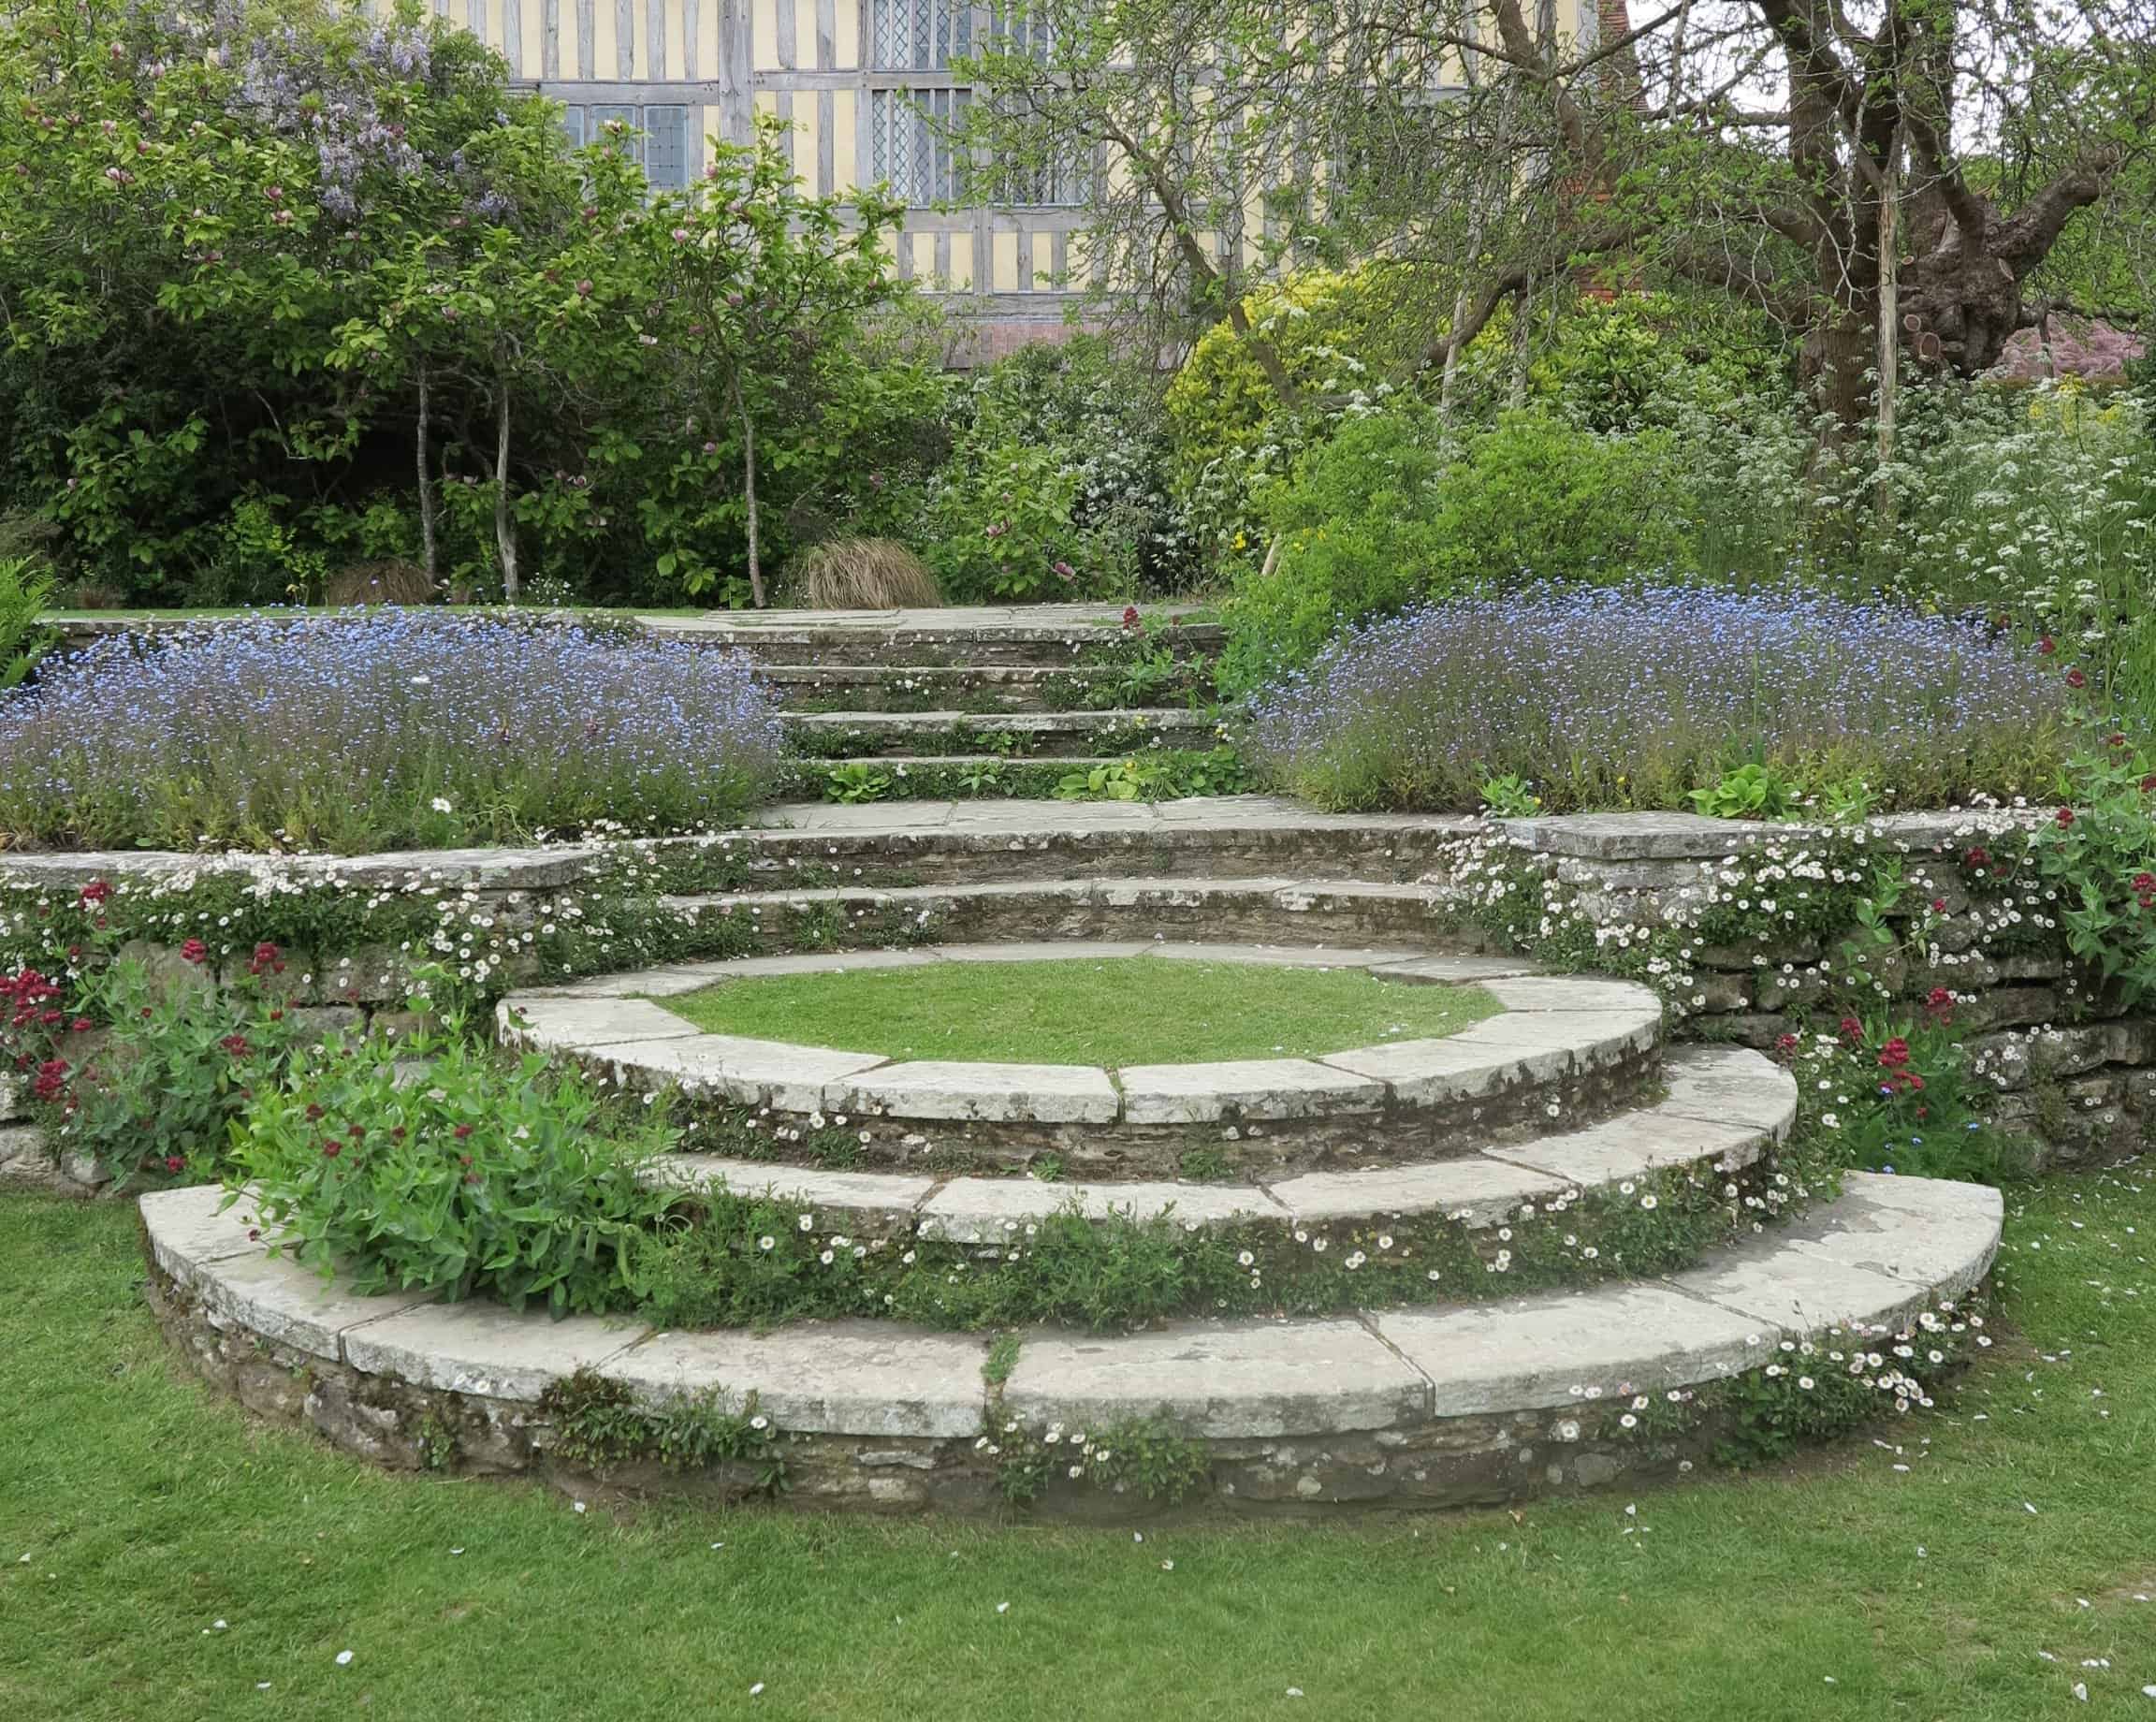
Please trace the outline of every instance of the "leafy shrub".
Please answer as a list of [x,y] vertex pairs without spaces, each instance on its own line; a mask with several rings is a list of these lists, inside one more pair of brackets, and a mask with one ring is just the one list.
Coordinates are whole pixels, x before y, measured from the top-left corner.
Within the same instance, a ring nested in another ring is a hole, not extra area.
[[193,850],[205,841],[254,849],[433,847],[509,839],[606,820],[640,831],[674,830],[736,814],[763,793],[779,763],[779,722],[744,658],[684,642],[622,636],[576,623],[508,622],[385,608],[286,621],[267,615],[182,630],[158,648],[113,637],[60,661],[0,712],[0,823],[18,839],[84,847],[138,844]]
[[45,614],[55,585],[52,576],[26,556],[0,557],[0,691],[20,686],[58,638],[45,623]]
[[1451,600],[1350,630],[1310,665],[1264,690],[1254,702],[1247,749],[1253,764],[1277,782],[1329,808],[1473,809],[1491,778],[1517,776],[1551,809],[1674,807],[1738,765],[1757,764],[1807,781],[1859,779],[1908,805],[1944,805],[1981,791],[2007,795],[2041,789],[2063,758],[2069,722],[2061,679],[2040,660],[1970,624],[1809,597],[1754,597],[1677,587],[1650,587]]
[[1228,617],[1231,638],[1221,670],[1224,685],[1242,689],[1308,660],[1341,626],[1401,608],[1409,602],[1541,580],[1607,581],[1683,560],[1682,502],[1667,466],[1668,449],[1653,436],[1601,437],[1539,414],[1518,414],[1448,452],[1427,410],[1408,405],[1349,422],[1299,461],[1290,479],[1261,493],[1267,530],[1278,539],[1273,566],[1239,576]]
[[153,973],[138,960],[123,958],[103,970],[60,980],[25,968],[0,984],[7,1014],[0,1022],[0,1048],[24,1083],[53,1153],[83,1153],[114,1169],[123,1186],[143,1176],[157,1181],[214,1177],[223,1165],[230,1129],[253,1093],[279,1082],[296,1045],[294,1023],[270,991],[284,964],[275,945],[259,945],[245,968],[220,989],[199,940],[182,947],[181,970]]
[[359,1291],[430,1289],[451,1301],[486,1293],[517,1308],[538,1300],[556,1315],[619,1308],[628,1298],[634,1250],[674,1199],[638,1183],[637,1165],[676,1140],[660,1120],[609,1104],[579,1073],[553,1069],[540,1053],[511,1060],[464,1036],[453,1019],[441,1038],[330,1040],[294,1056],[286,1083],[257,1091],[234,1136],[232,1185],[250,1185],[273,1246],[328,1276],[344,1270]]
[[831,540],[801,551],[788,568],[784,601],[793,606],[814,609],[875,609],[939,607],[942,601],[932,572],[923,561],[898,542],[883,538],[852,537]]
[[2029,853],[2037,876],[2057,898],[2056,913],[2069,950],[2118,989],[2122,1005],[2131,1008],[2156,993],[2156,762],[2120,732],[2114,732],[2096,749],[2078,752],[2066,777],[2073,801],[2032,835]]

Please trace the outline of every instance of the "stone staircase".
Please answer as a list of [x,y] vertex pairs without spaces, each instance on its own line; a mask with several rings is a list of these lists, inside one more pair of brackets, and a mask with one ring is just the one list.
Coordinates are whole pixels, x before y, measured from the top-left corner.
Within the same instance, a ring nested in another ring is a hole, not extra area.
[[[269,1396],[264,1359],[312,1382],[301,1415],[353,1450],[404,1463],[420,1428],[455,1431],[464,1462],[503,1470],[550,1467],[543,1393],[592,1369],[653,1408],[708,1389],[747,1396],[784,1434],[794,1498],[887,1509],[993,1507],[1006,1446],[1061,1432],[1145,1425],[1202,1448],[1203,1493],[1234,1506],[1452,1505],[1676,1473],[1712,1449],[1724,1383],[1762,1371],[1870,1371],[1891,1405],[1894,1343],[1920,1361],[1940,1346],[1901,1335],[1960,1333],[2000,1242],[2000,1198],[1979,1187],[1853,1174],[1831,1194],[1785,1169],[1799,1095],[1780,1065],[1741,1046],[1670,1047],[1653,994],[1617,981],[1539,975],[1515,958],[1447,944],[1417,883],[1464,821],[1319,814],[1263,796],[1175,803],[926,802],[792,805],[704,845],[746,884],[672,899],[681,915],[739,919],[771,955],[591,979],[506,1000],[502,1035],[631,1088],[675,1088],[723,1142],[760,1146],[668,1156],[647,1175],[685,1191],[782,1196],[835,1248],[964,1247],[987,1261],[1058,1214],[1223,1232],[1265,1262],[1372,1263],[1392,1274],[1386,1296],[1306,1316],[1186,1317],[1133,1333],[1026,1332],[1000,1340],[865,1320],[697,1334],[354,1292],[265,1253],[246,1217],[195,1190],[144,1198],[160,1311],[203,1368],[241,1394]],[[1481,985],[1501,1011],[1460,1034],[1302,1058],[1108,1069],[932,1062],[698,1031],[666,1000],[771,973],[1076,956],[1363,969],[1390,981]],[[677,631],[754,650],[790,696],[857,699],[854,709],[805,714],[803,724],[891,740],[977,717],[943,700],[957,686],[1061,737],[1046,692],[1117,624],[1083,609],[1003,616],[674,619]],[[1044,1510],[1124,1513],[1148,1503],[1087,1496],[1081,1465],[1050,1480]],[[838,1168],[786,1146],[837,1118],[860,1139],[858,1163]],[[1506,1293],[1508,1263],[1531,1248],[1565,1261],[1566,1284]],[[797,956],[801,918],[840,929],[836,952]],[[1473,1272],[1409,1273],[1403,1251],[1428,1247]],[[914,680],[940,703],[909,711]]]

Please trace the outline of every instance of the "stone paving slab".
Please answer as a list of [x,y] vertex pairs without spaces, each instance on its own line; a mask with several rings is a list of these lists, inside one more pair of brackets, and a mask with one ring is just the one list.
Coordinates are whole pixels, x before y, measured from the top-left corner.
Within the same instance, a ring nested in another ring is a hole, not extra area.
[[616,1070],[631,1087],[651,1087],[671,1080],[689,1092],[714,1092],[746,1103],[801,1113],[821,1110],[825,1094],[835,1086],[890,1062],[881,1055],[808,1047],[788,1043],[717,1034],[693,1034],[688,1037],[615,1044],[594,1050],[600,1060]]
[[1413,984],[1442,985],[1480,985],[1491,980],[1535,975],[1540,971],[1537,966],[1524,958],[1440,956],[1416,957],[1373,970],[1379,979]]
[[650,1331],[646,1323],[581,1314],[554,1321],[537,1305],[520,1312],[488,1300],[458,1304],[424,1304],[346,1331],[342,1337],[344,1361],[368,1374],[392,1374],[420,1385],[492,1399],[532,1402],[554,1381],[583,1368],[600,1368]]
[[[1466,1043],[1458,1035],[1406,1041],[1324,1055],[1321,1062],[1384,1084],[1400,1104],[1424,1106],[1487,1096],[1525,1073],[1526,1067],[1518,1049]],[[1548,1064],[1552,1055],[1539,1055]]]
[[262,1253],[262,1242],[249,1233],[259,1229],[254,1203],[244,1200],[228,1207],[223,1206],[224,1189],[212,1185],[148,1192],[140,1200],[153,1262],[175,1280],[186,1284],[197,1267],[229,1257]]
[[526,996],[497,1005],[496,1023],[505,1041],[545,1050],[595,1048],[626,1043],[643,1043],[694,1035],[699,1030],[687,1020],[647,1000],[614,997],[550,998]]
[[1652,990],[1632,983],[1592,977],[1549,974],[1494,978],[1481,984],[1486,990],[1510,1012],[1528,1014],[1589,1012],[1600,1014],[1628,1014],[1651,1009],[1659,1020],[1661,1005]]
[[1162,942],[1144,947],[1155,955],[1168,959],[1237,965],[1324,969],[1371,970],[1406,961],[1411,953],[1395,950],[1232,942]]
[[341,1336],[357,1327],[429,1302],[432,1293],[425,1291],[360,1295],[343,1275],[326,1282],[319,1273],[286,1257],[257,1252],[197,1263],[187,1282],[217,1325],[242,1329],[275,1343],[328,1359],[341,1356]]
[[1775,1334],[1793,1335],[1838,1323],[1859,1325],[1898,1325],[1932,1301],[1923,1289],[1911,1282],[1851,1265],[1833,1257],[1795,1248],[1787,1237],[1764,1236],[1741,1245],[1702,1266],[1668,1278],[1666,1283],[1682,1292],[1741,1314],[1771,1327]]
[[1465,1047],[1512,1054],[1532,1081],[1552,1080],[1575,1071],[1600,1068],[1654,1049],[1662,1030],[1659,1005],[1617,1011],[1508,1011],[1447,1037]]
[[629,1384],[647,1405],[713,1392],[738,1408],[749,1394],[779,1428],[837,1435],[925,1437],[972,1437],[983,1429],[986,1340],[957,1335],[926,1335],[892,1322],[800,1322],[764,1335],[738,1331],[657,1334],[607,1361],[605,1374]]
[[1118,1116],[1118,1096],[1106,1071],[1094,1067],[924,1060],[889,1064],[868,1074],[828,1082],[824,1089],[824,1109],[852,1113],[875,1113],[902,1118],[1000,1122],[1111,1123]]
[[1119,1072],[1125,1120],[1137,1126],[1214,1122],[1229,1116],[1268,1121],[1378,1111],[1387,1097],[1382,1082],[1309,1059],[1281,1058],[1123,1067]]
[[1765,1130],[1778,1142],[1785,1139],[1794,1123],[1798,1096],[1794,1075],[1758,1054],[1742,1060],[1728,1058],[1726,1049],[1705,1046],[1676,1046],[1666,1050],[1664,1067],[1665,1098],[1658,1108],[1668,1116],[1732,1123]]
[[640,1182],[694,1192],[721,1189],[736,1195],[754,1197],[769,1194],[800,1204],[800,1210],[813,1216],[822,1208],[853,1215],[882,1214],[908,1219],[936,1188],[936,1180],[927,1176],[845,1172],[775,1162],[682,1153],[658,1155],[639,1168]]
[[1615,1184],[1669,1167],[1705,1163],[1735,1170],[1756,1161],[1768,1139],[1763,1131],[1744,1126],[1670,1116],[1658,1108],[1617,1116],[1580,1131],[1543,1137],[1529,1143],[1489,1150],[1500,1158],[1585,1188]]
[[1439,1310],[1395,1309],[1377,1312],[1372,1318],[1379,1335],[1433,1382],[1435,1412],[1439,1417],[1576,1406],[1585,1411],[1596,1398],[1614,1402],[1642,1393],[1654,1394],[1726,1378],[1766,1360],[1767,1347],[1759,1322],[1662,1287],[1621,1284],[1576,1293]]
[[920,1235],[960,1243],[1021,1242],[1026,1225],[1074,1206],[1089,1220],[1126,1215],[1143,1222],[1165,1213],[1191,1226],[1223,1223],[1239,1219],[1282,1219],[1285,1211],[1259,1187],[1144,1182],[1104,1184],[1044,1183],[1028,1179],[955,1178],[930,1196],[920,1208]]
[[1886,1175],[1848,1174],[1841,1200],[1832,1205],[1832,1221],[1801,1230],[1791,1238],[1791,1248],[1843,1267],[1853,1267],[1937,1290],[1942,1296],[1960,1296],[1981,1280],[1990,1264],[1989,1255],[1973,1259],[1965,1247],[1970,1228],[1997,1227],[2003,1219],[2002,1193],[1988,1187],[1926,1180],[1920,1186]]
[[1354,1320],[1181,1324],[1172,1330],[1097,1337],[1044,1333],[1027,1335],[1002,1396],[1005,1410],[1030,1423],[1056,1418],[1073,1430],[1162,1412],[1186,1434],[1218,1439],[1380,1429],[1419,1422],[1427,1414],[1428,1380]]
[[1298,1221],[1318,1224],[1376,1217],[1436,1214],[1459,1219],[1469,1227],[1485,1228],[1507,1222],[1524,1202],[1543,1203],[1575,1187],[1566,1180],[1479,1156],[1344,1173],[1314,1173],[1270,1184],[1271,1193]]

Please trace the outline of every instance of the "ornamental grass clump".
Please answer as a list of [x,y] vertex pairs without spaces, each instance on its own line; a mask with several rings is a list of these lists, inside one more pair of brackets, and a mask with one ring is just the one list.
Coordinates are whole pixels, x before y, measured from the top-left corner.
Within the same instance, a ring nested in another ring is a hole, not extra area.
[[1524,779],[1544,810],[1685,808],[1689,795],[1745,764],[1770,766],[1816,794],[1861,782],[1869,795],[1905,808],[1949,804],[1977,794],[2041,793],[2055,778],[2069,745],[2066,689],[2055,667],[1972,623],[1810,595],[1733,593],[1669,585],[1461,599],[1420,607],[1345,633],[1308,667],[1264,689],[1254,700],[1247,753],[1272,781],[1329,809],[1475,810],[1494,780]]
[[523,840],[605,822],[639,835],[683,830],[732,818],[766,794],[779,760],[780,721],[746,657],[681,641],[641,638],[578,624],[465,618],[389,607],[284,619],[267,614],[183,629],[153,645],[116,635],[47,666],[36,684],[0,703],[0,831],[13,846],[359,851]]

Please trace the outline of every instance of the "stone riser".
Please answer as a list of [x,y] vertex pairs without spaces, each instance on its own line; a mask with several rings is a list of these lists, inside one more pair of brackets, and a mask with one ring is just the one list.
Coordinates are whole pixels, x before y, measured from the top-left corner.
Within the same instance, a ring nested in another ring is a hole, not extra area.
[[[1368,944],[1405,938],[1419,948],[1449,954],[1478,954],[1496,947],[1474,929],[1434,929],[1428,911],[1419,900],[1384,898],[1333,902],[1315,900],[1306,908],[1289,909],[1266,897],[1124,906],[1098,900],[1077,901],[1044,895],[1041,897],[956,897],[907,907],[908,920],[925,912],[928,918],[919,924],[921,938],[978,942],[1107,939],[1196,938],[1260,942]],[[803,948],[780,897],[765,906],[755,949],[777,954]]]
[[[1591,1122],[1641,1101],[1658,1074],[1659,1052],[1632,1055],[1605,1067],[1533,1081],[1473,1101],[1310,1118],[1162,1126],[1034,1122],[853,1119],[872,1136],[859,1150],[863,1166],[905,1171],[969,1165],[991,1172],[1022,1172],[1042,1156],[1054,1155],[1070,1176],[1105,1180],[1172,1180],[1180,1176],[1183,1156],[1196,1150],[1217,1156],[1233,1177],[1247,1180],[1468,1157],[1491,1147]],[[782,1185],[788,1166],[782,1146],[769,1163],[774,1185]],[[602,1055],[580,1060],[599,1072],[609,1070]]]
[[[956,708],[980,711],[983,716],[1055,713],[1071,708],[1068,684],[1086,673],[1063,665],[975,665],[961,667],[822,664],[818,665],[770,665],[764,671],[782,708],[791,709],[811,705],[842,705],[845,709],[870,713]],[[1204,702],[1212,697],[1211,682],[1194,672],[1184,683],[1154,689],[1151,698],[1180,707],[1193,694]]]
[[[774,666],[880,665],[929,668],[960,665],[1071,667],[1115,635],[1099,629],[982,633],[884,635],[850,631],[812,632],[760,628],[682,635],[707,645],[735,648]],[[1177,644],[1179,654],[1198,658],[1216,651],[1225,637],[1217,627],[1184,629]]]
[[876,834],[771,831],[736,839],[731,852],[767,857],[774,893],[798,887],[800,869],[833,869],[844,875],[902,874],[923,886],[1067,881],[1109,878],[1302,877],[1316,880],[1411,883],[1438,865],[1445,831],[1330,829],[1289,830],[1162,827],[1031,836],[940,832]]
[[[984,752],[983,731],[995,733],[994,720],[984,718],[975,729],[839,726],[820,722],[811,726],[797,719],[790,727],[799,757],[810,763],[895,756],[910,758],[1094,759],[1104,757],[1103,747],[1118,737],[1082,727],[1042,727],[1021,732],[1012,752]],[[1204,750],[1218,745],[1220,738],[1210,722],[1184,720],[1180,714],[1165,714],[1166,720],[1146,729],[1143,742],[1133,741],[1122,747],[1122,753],[1141,753],[1151,749]],[[816,745],[829,740],[836,730],[843,737],[842,753],[824,752]]]

